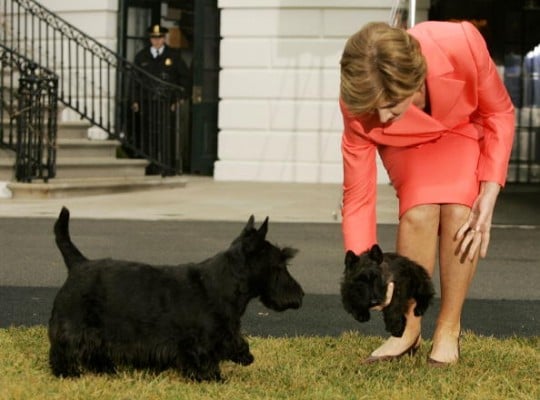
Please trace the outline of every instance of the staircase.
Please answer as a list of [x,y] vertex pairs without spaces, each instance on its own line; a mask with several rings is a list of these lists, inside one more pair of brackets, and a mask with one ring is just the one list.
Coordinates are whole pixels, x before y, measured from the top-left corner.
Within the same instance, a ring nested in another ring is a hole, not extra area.
[[0,180],[10,181],[6,186],[11,193],[12,198],[28,198],[39,199],[94,195],[144,190],[184,187],[187,180],[182,177],[145,176],[145,168],[148,163],[146,159],[139,159],[117,158],[116,154],[119,142],[112,140],[94,140],[88,139],[88,130],[92,124],[82,121],[73,121],[58,123],[57,142],[56,177],[47,182],[35,181],[31,183],[13,182],[13,166],[15,162],[15,156],[13,152],[0,148]]
[[[163,119],[157,111],[167,110],[185,95],[183,88],[163,81],[134,65],[43,6],[37,0],[0,0],[0,150],[0,197],[6,197],[6,192],[14,198],[54,198],[185,186],[186,179],[181,177],[145,176],[145,167],[151,162],[172,173],[181,173],[181,148],[184,138],[177,135],[171,140],[171,124],[160,123]],[[162,106],[157,110],[151,110],[147,126],[158,127],[150,132],[134,132],[133,125],[135,120],[128,110],[135,94],[142,98],[157,99],[151,103]],[[145,159],[116,158],[116,154],[120,141]],[[89,128],[99,130],[112,140],[92,140],[88,138]],[[65,119],[76,122],[58,121],[55,117],[63,113],[57,112],[60,107],[65,107],[70,117]],[[152,145],[141,143],[140,136],[151,133]],[[15,141],[18,136],[21,144],[15,155]]]

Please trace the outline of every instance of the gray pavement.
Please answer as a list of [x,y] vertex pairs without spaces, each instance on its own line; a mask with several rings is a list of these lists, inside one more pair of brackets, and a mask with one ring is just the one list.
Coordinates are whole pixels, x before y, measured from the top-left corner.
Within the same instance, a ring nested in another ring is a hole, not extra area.
[[[290,245],[300,250],[290,269],[307,293],[304,305],[300,310],[275,314],[254,301],[249,307],[243,321],[245,333],[260,335],[337,335],[350,329],[369,334],[384,335],[382,317],[375,312],[371,321],[360,325],[342,310],[339,295],[339,282],[341,277],[343,256],[338,211],[340,185],[307,184],[217,182],[210,178],[189,177],[186,188],[134,193],[46,200],[0,199],[0,240],[2,252],[0,259],[0,326],[46,324],[54,295],[65,279],[66,271],[52,236],[52,225],[62,205],[69,207],[72,215],[71,231],[73,240],[89,258],[114,257],[164,264],[201,260],[227,247],[252,213],[258,222],[270,216],[269,239],[281,245]],[[536,336],[540,334],[540,291],[537,286],[540,281],[540,192],[534,188],[509,187],[501,195],[496,211],[489,256],[481,262],[470,292],[463,316],[463,327],[480,334],[499,336]],[[385,249],[392,250],[395,236],[397,203],[391,187],[380,185],[378,201],[379,239]],[[430,335],[439,304],[437,300],[425,318],[425,334]]]

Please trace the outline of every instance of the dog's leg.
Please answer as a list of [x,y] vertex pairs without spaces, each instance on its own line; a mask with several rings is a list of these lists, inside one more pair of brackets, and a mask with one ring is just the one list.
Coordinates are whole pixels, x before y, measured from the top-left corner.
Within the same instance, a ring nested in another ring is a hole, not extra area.
[[221,381],[222,379],[218,360],[212,359],[200,346],[194,345],[191,350],[186,352],[177,360],[176,364],[178,368],[186,378],[198,381]]
[[254,356],[250,352],[249,345],[245,339],[238,333],[237,336],[233,338],[229,344],[232,345],[230,349],[227,349],[226,359],[228,359],[238,364],[246,366],[251,364],[254,360]]
[[384,309],[383,310],[383,317],[385,324],[386,331],[390,333],[393,336],[397,337],[401,337],[405,329],[406,323],[406,318],[402,309],[394,304],[391,304]]
[[393,313],[387,312],[383,312],[384,320],[387,333],[388,332],[393,336],[398,337],[402,336],[405,329],[406,323],[406,319],[404,315],[396,315]]
[[54,375],[58,377],[76,377],[80,376],[80,371],[78,361],[78,355],[77,351],[70,343],[51,340],[51,344],[49,352],[49,364]]
[[184,363],[180,369],[183,375],[190,379],[198,381],[222,381],[221,371],[218,362],[211,362],[210,360],[206,360],[196,366],[192,364],[191,365]]
[[430,280],[425,280],[423,284],[420,285],[415,296],[416,304],[414,311],[414,316],[420,316],[424,315],[432,301],[435,292],[434,291],[433,286]]
[[215,361],[208,360],[201,366],[202,368],[198,372],[197,380],[208,381],[223,381],[220,370],[219,363]]
[[417,294],[417,296],[415,296],[416,304],[414,311],[414,315],[416,316],[420,316],[424,315],[428,308],[430,304],[432,298],[432,294],[422,295],[424,294]]
[[110,358],[105,352],[100,349],[92,349],[92,353],[86,354],[83,358],[83,366],[90,371],[99,374],[113,374],[116,372],[114,364]]

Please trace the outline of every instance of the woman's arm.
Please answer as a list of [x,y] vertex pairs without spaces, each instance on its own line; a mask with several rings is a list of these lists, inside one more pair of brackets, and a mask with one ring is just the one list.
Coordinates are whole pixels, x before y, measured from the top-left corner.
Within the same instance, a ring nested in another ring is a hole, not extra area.
[[361,136],[361,132],[357,132],[351,126],[354,119],[350,118],[342,105],[342,111],[344,115],[344,131],[342,139],[342,149],[344,174],[343,187],[342,230],[345,250],[351,250],[358,254],[368,249],[377,242],[376,221],[376,191],[377,187],[376,158],[376,145],[368,140]]
[[484,136],[481,142],[481,154],[478,167],[479,181],[498,182],[501,186],[505,185],[509,161],[515,130],[515,112],[509,95],[499,75],[495,65],[491,58],[485,42],[479,31],[471,24],[463,21],[462,25],[477,69],[477,111],[474,116],[483,129]]
[[464,22],[462,25],[477,67],[478,106],[477,113],[484,132],[484,136],[480,143],[481,151],[478,168],[478,177],[481,182],[479,194],[472,207],[468,220],[459,230],[456,238],[460,241],[459,254],[472,260],[479,250],[481,258],[486,256],[490,238],[490,232],[495,205],[500,189],[505,184],[515,129],[515,116],[514,109],[507,91],[501,79],[491,58],[483,38],[472,24]]

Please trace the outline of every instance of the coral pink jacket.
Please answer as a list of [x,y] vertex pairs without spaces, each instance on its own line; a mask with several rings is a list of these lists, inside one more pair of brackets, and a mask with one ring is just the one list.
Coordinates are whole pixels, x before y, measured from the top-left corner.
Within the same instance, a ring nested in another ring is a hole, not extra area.
[[[415,26],[408,31],[419,40],[428,68],[426,80],[430,99],[431,116],[411,104],[403,117],[387,127],[383,127],[372,119],[351,116],[342,102],[340,102],[344,123],[342,142],[343,166],[344,170],[342,224],[345,249],[360,253],[376,242],[376,189],[377,177],[375,157],[377,145],[402,146],[412,146],[438,139],[441,135],[450,132],[466,136],[478,140],[481,150],[477,173],[480,181],[494,181],[504,186],[514,133],[515,118],[513,105],[492,61],[483,38],[476,28],[468,22],[457,23],[428,21]],[[457,163],[460,155],[456,154]]]

